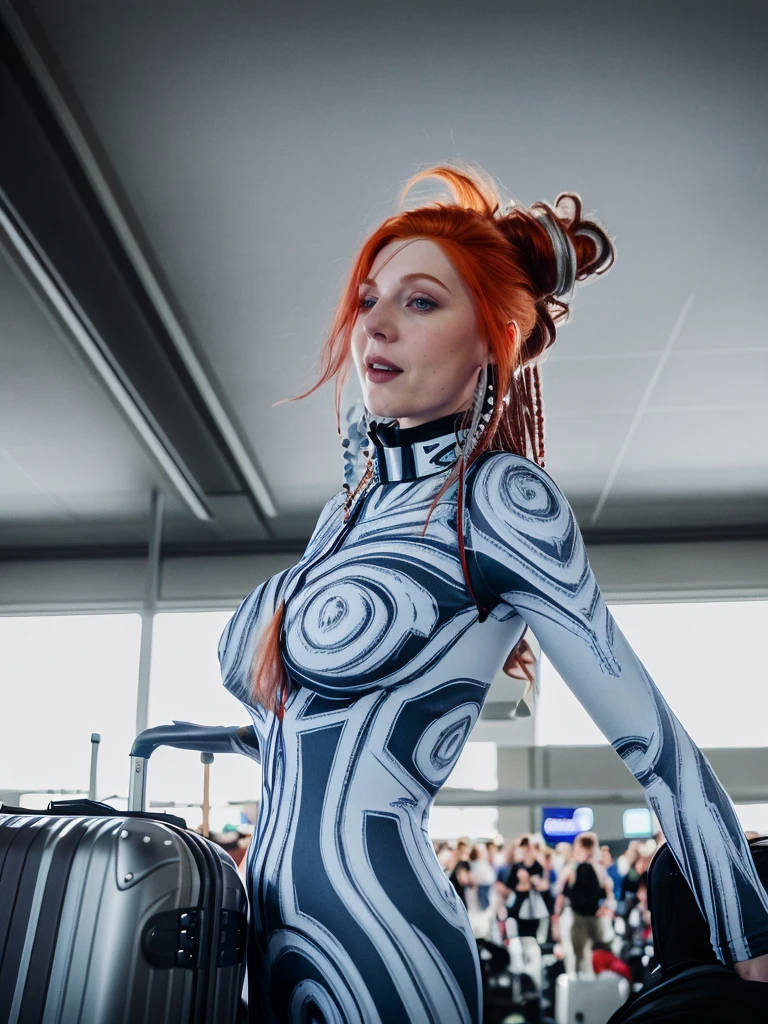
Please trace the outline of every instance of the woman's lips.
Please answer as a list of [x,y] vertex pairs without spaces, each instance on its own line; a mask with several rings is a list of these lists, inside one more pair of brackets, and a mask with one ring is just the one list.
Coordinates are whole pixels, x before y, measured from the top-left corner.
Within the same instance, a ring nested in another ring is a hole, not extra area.
[[401,373],[401,370],[393,369],[375,369],[369,366],[366,372],[367,379],[374,383],[384,383],[390,381]]
[[366,365],[366,375],[373,384],[384,384],[403,372],[386,358],[380,356],[367,359]]

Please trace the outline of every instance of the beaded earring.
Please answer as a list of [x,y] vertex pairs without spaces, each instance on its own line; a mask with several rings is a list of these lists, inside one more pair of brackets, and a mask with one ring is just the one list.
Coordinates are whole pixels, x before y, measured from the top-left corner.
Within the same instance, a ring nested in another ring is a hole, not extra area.
[[493,412],[495,393],[493,374],[492,368],[486,365],[480,371],[473,399],[473,411],[471,420],[464,445],[464,453],[465,459],[475,447],[491,419]]
[[[344,508],[344,522],[348,519],[354,501],[365,488],[373,476],[373,465],[371,457],[371,444],[368,434],[369,421],[367,411],[361,401],[349,408],[345,418],[347,431],[343,438],[339,430],[340,441],[344,451],[344,479],[343,487],[347,495]],[[361,465],[363,457],[366,461],[363,469]],[[353,487],[356,479],[358,483]]]

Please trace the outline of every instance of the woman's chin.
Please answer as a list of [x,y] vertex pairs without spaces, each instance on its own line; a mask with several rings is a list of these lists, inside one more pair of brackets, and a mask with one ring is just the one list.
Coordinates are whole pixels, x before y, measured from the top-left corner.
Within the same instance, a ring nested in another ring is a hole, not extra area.
[[401,406],[373,396],[368,396],[366,403],[366,407],[371,415],[378,419],[398,419],[403,416],[409,416],[408,412],[403,410]]

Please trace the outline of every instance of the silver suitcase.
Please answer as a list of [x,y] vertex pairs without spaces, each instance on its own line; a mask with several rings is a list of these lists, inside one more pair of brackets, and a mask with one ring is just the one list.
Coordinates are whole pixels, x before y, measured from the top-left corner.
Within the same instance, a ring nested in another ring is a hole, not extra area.
[[207,729],[183,722],[142,733],[132,749],[130,812],[124,815],[94,801],[63,802],[42,813],[0,806],[0,1021],[7,1024],[233,1024],[242,1017],[241,996],[245,966],[248,902],[233,859],[213,843],[186,828],[180,818],[143,814],[144,786],[147,758],[159,744],[215,753],[228,751],[252,754],[247,731],[236,727]]
[[610,971],[606,971],[594,977],[576,977],[572,975],[561,975],[557,978],[555,994],[555,1017],[557,1024],[605,1024],[609,1019],[624,1003],[629,995],[630,986],[626,979]]

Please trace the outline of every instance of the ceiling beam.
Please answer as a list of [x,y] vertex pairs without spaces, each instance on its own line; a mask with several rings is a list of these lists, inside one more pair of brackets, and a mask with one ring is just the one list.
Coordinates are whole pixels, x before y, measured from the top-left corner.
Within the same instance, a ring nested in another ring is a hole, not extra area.
[[152,460],[198,519],[212,517],[203,500],[206,493],[244,494],[266,532],[277,511],[264,478],[223,400],[210,372],[205,369],[159,269],[92,129],[68,86],[31,8],[0,0],[0,75],[4,101],[0,169],[6,243],[63,330],[128,421]]
[[[768,525],[754,526],[677,530],[612,531],[604,534],[589,531],[584,534],[587,547],[599,546],[646,545],[678,543],[768,540]],[[196,557],[290,555],[300,556],[305,551],[308,535],[265,541],[163,542],[163,557]],[[87,545],[69,545],[0,546],[0,561],[22,561],[132,558],[147,557],[147,544],[109,544]]]

